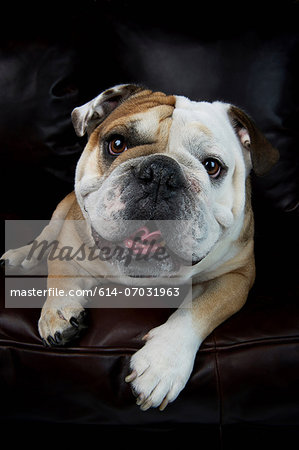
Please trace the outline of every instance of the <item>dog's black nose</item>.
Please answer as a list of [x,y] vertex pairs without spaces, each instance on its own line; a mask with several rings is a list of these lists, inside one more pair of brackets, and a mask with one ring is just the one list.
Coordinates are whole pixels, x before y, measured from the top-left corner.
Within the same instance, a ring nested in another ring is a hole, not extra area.
[[186,180],[180,165],[171,157],[164,155],[151,155],[144,159],[135,170],[135,175],[138,179],[138,180],[148,192],[156,193],[157,196],[159,191],[164,197],[167,196],[175,190],[183,188],[186,184]]

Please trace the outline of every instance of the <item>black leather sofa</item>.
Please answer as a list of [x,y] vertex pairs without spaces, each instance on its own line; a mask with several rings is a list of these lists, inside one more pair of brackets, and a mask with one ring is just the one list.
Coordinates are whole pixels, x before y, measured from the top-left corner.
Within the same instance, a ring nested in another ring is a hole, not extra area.
[[257,271],[256,282],[243,309],[220,326],[206,339],[198,353],[191,379],[177,400],[162,413],[155,410],[140,412],[124,378],[128,371],[129,358],[142,344],[141,338],[147,330],[162,323],[172,311],[161,309],[95,309],[90,311],[90,327],[79,342],[66,348],[44,348],[37,331],[38,309],[4,308],[4,274],[2,274],[0,325],[0,376],[1,422],[4,427],[12,424],[43,425],[89,425],[113,434],[113,430],[168,434],[192,430],[208,440],[210,448],[238,449],[241,442],[260,448],[275,448],[275,444],[298,438],[299,414],[299,318],[297,257],[298,225],[299,59],[299,2],[286,1],[242,7],[237,3],[226,3],[225,9],[216,3],[197,7],[190,1],[165,7],[154,2],[141,8],[138,2],[109,0],[68,3],[65,9],[57,2],[41,2],[31,7],[26,4],[7,6],[2,16],[11,26],[1,31],[0,78],[0,128],[2,183],[2,226],[5,219],[48,219],[56,205],[73,187],[74,169],[86,140],[77,138],[72,128],[70,116],[72,109],[97,95],[102,90],[123,82],[137,82],[153,89],[201,100],[221,100],[235,104],[248,112],[273,145],[280,150],[280,161],[270,173],[262,178],[252,177],[256,232],[255,248]]

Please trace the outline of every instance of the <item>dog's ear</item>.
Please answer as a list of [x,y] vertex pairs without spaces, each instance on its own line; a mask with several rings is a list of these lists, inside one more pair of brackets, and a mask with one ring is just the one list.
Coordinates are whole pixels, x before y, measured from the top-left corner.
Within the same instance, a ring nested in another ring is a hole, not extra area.
[[87,132],[88,136],[120,103],[138,91],[143,90],[139,86],[131,84],[125,84],[121,85],[118,85],[106,90],[96,97],[82,106],[75,108],[72,112],[72,121],[75,131],[78,136],[83,136]]
[[231,105],[228,110],[228,114],[233,127],[243,147],[249,150],[250,152],[253,170],[259,176],[266,174],[279,159],[279,151],[273,147],[258,128],[256,126],[252,119],[243,111],[235,106]]

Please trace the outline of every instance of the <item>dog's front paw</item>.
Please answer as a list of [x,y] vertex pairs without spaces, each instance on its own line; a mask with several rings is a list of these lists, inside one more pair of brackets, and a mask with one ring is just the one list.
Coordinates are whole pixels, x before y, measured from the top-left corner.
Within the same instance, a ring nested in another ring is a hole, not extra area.
[[81,305],[76,303],[77,304],[70,304],[57,308],[44,307],[38,323],[38,327],[40,335],[45,345],[52,346],[62,346],[73,340],[78,338],[81,333],[87,326],[86,321],[87,317],[87,313]]
[[41,261],[35,257],[31,256],[30,250],[31,252],[31,244],[15,249],[11,249],[2,255],[0,261],[1,261],[1,265],[9,270],[18,269],[19,271],[23,270],[26,271],[31,269],[37,265],[42,263]]
[[144,347],[133,355],[130,362],[132,373],[126,377],[125,381],[132,383],[133,392],[137,395],[137,405],[144,411],[152,407],[157,407],[161,410],[165,409],[168,403],[174,401],[185,386],[191,374],[198,345],[198,341],[195,338],[191,343],[188,337],[188,329],[186,336],[176,335],[175,331],[167,323],[150,331],[145,337],[147,341]]

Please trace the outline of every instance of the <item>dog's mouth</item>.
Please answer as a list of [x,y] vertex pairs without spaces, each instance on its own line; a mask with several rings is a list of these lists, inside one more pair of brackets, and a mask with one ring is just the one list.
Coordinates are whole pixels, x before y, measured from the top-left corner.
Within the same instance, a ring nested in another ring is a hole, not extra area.
[[165,248],[165,242],[163,239],[161,231],[157,229],[151,232],[148,226],[143,226],[138,229],[128,238],[123,241],[124,246],[129,249],[132,249],[133,254],[138,254],[145,255],[147,254],[152,255],[160,249]]
[[103,248],[103,245],[114,246],[120,246],[123,248],[129,249],[134,255],[151,255],[155,253],[161,249],[166,249],[166,245],[161,232],[151,221],[145,225],[141,226],[128,236],[121,240],[110,241],[104,238],[92,227],[92,235],[96,245],[99,248]]
[[114,249],[118,248],[128,252],[138,260],[150,258],[165,258],[170,257],[176,260],[180,264],[185,265],[194,265],[201,261],[201,260],[194,259],[187,261],[174,252],[167,244],[167,239],[164,238],[162,233],[155,221],[151,220],[138,228],[126,237],[119,240],[110,241],[104,238],[92,227],[91,228],[92,234],[95,244],[100,250],[104,248]]

